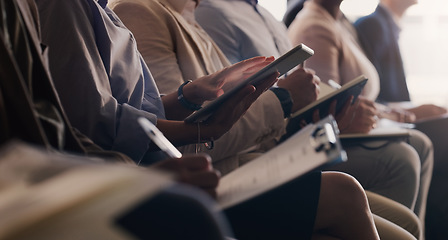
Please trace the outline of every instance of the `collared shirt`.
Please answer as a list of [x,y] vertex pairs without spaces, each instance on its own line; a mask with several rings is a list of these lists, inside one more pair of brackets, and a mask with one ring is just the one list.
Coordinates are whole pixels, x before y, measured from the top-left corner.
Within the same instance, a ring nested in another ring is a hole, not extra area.
[[144,117],[155,123],[158,118],[165,118],[163,105],[153,79],[138,50],[133,36],[112,11],[106,7],[107,0],[36,0],[41,18],[42,34],[43,42],[49,46],[50,69],[64,108],[73,125],[105,149],[111,149],[125,153],[136,161],[140,160],[148,148],[150,141],[137,123],[137,118]]
[[233,64],[242,60],[257,56],[271,56],[278,57],[287,52],[292,47],[286,34],[286,28],[284,24],[278,21],[264,8],[258,5],[252,5],[254,1],[248,0],[202,0],[196,11],[196,18],[198,22],[207,32],[213,39]]

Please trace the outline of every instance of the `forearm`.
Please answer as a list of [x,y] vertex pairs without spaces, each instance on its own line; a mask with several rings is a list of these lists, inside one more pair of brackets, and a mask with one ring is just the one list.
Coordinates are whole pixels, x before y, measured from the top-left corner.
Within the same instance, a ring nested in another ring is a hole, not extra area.
[[181,146],[184,145],[210,141],[212,139],[218,139],[227,131],[224,129],[222,129],[218,126],[214,126],[208,125],[201,123],[186,123],[182,121],[176,121],[157,119],[157,126],[170,142],[177,146]]
[[188,144],[196,143],[198,139],[197,137],[198,135],[197,124],[188,124],[182,121],[176,121],[157,119],[157,127],[165,136],[172,143],[177,146]]
[[[222,160],[235,155],[253,146],[264,142],[269,141],[281,136],[285,131],[286,122],[283,116],[283,111],[280,103],[274,93],[270,91],[267,91],[260,96],[248,110],[244,116],[240,120],[235,123],[233,127],[220,138],[214,141],[214,145],[213,149],[208,149],[204,147],[200,148],[201,152],[205,152],[211,156],[214,162]],[[195,151],[195,146],[187,146],[181,149],[186,153],[190,153]],[[232,169],[237,166],[230,163],[228,161],[226,165],[230,164]],[[227,173],[226,167],[224,167],[223,171]]]
[[205,90],[198,89],[197,85],[191,81],[188,81],[179,86],[176,92],[163,96],[163,101],[166,115],[167,119],[174,120],[183,120],[194,111],[199,110],[204,102],[203,98],[198,94]]
[[170,120],[177,120],[181,121],[191,114],[193,111],[184,107],[178,100],[177,92],[163,96],[162,99],[165,111],[166,118]]

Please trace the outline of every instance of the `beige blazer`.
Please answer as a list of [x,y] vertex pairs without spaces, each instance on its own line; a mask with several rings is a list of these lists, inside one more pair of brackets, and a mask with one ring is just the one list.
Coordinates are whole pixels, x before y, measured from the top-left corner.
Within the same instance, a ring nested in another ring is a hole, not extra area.
[[363,90],[363,95],[369,99],[375,100],[379,92],[379,79],[378,74],[374,66],[366,56],[358,43],[352,24],[343,16],[342,11],[336,20],[324,9],[318,4],[308,0],[288,29],[288,35],[294,46],[300,43],[304,43],[314,50],[314,55],[307,62],[307,67],[315,70],[317,75],[325,82],[331,79],[343,85],[361,74],[365,75],[369,79]]
[[[109,2],[109,7],[115,12],[135,36],[139,50],[149,67],[162,94],[174,92],[186,80],[194,80],[200,77],[217,71],[230,64],[225,56],[200,26],[194,23],[190,23],[165,0],[114,0]],[[271,91],[267,91],[255,102],[244,116],[235,124],[231,130],[215,142],[214,150],[201,149],[201,151],[210,154],[215,162],[221,162],[222,166],[218,167],[218,163],[214,164],[224,173],[239,166],[236,157],[238,153],[263,142],[271,141],[285,132],[285,122],[281,105],[277,97]],[[182,148],[182,152],[194,152],[194,146],[187,146]]]

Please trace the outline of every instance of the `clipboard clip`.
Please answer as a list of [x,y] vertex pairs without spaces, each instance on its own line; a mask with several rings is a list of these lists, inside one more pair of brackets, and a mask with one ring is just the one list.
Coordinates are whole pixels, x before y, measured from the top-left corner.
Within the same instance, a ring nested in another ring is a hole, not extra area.
[[319,126],[316,127],[312,134],[311,143],[317,153],[323,151],[328,152],[334,148],[336,146],[337,140],[334,130],[331,124],[329,123],[324,123],[323,125]]

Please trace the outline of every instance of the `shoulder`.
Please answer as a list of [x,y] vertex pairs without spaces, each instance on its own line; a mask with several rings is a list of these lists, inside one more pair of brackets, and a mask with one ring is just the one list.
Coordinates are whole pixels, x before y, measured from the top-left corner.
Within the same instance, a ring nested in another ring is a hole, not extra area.
[[200,3],[195,12],[196,17],[201,18],[211,18],[217,21],[224,22],[220,20],[224,20],[227,19],[233,15],[231,11],[229,11],[230,7],[231,7],[230,3],[228,3],[224,1],[205,1],[205,0]]
[[157,31],[160,36],[163,33],[159,32],[171,25],[176,24],[176,20],[173,12],[170,7],[157,0],[112,0],[108,5],[119,17],[124,24],[136,35],[140,35],[144,33],[152,34]]
[[308,39],[313,39],[317,37],[325,37],[331,38],[336,40],[338,37],[336,23],[336,21],[319,16],[317,13],[302,10],[296,18],[291,24],[288,31],[290,35],[297,35],[295,36],[301,35],[301,38]]
[[74,27],[86,27],[93,24],[94,15],[98,15],[104,12],[101,6],[98,5],[96,1],[92,0],[66,0],[62,1],[54,0],[35,0],[36,4],[38,8],[41,26],[50,25],[54,27],[65,27],[69,28]]
[[381,39],[383,35],[387,34],[388,28],[386,20],[380,17],[376,14],[373,14],[366,16],[359,19],[354,23],[354,26],[360,38],[377,39]]
[[135,19],[136,17],[148,14],[154,15],[158,15],[162,16],[168,14],[168,7],[162,3],[156,0],[113,0],[108,2],[108,7],[110,8],[115,12],[128,15],[133,15]]
[[383,23],[383,21],[381,17],[374,13],[371,14],[360,18],[354,22],[354,26],[357,28],[367,29],[373,27],[373,28],[377,28],[381,26]]
[[52,11],[57,8],[61,11],[57,11],[59,12],[69,12],[78,13],[81,11],[86,12],[90,11],[97,6],[97,5],[96,1],[92,0],[66,0],[62,1],[46,0],[35,0],[36,5],[37,5],[40,12],[48,12]]
[[[238,1],[233,1],[229,2],[225,1],[218,1],[202,0],[198,7],[196,8],[195,15],[197,21],[210,35],[210,32],[221,35],[222,34],[229,34],[233,36],[236,34],[235,29],[237,28],[236,24],[242,21],[238,18],[241,17],[238,12],[232,11],[232,8],[235,8],[232,3],[241,3]],[[246,3],[241,1],[242,3],[246,4]]]
[[359,33],[369,35],[377,34],[381,34],[382,32],[387,31],[389,23],[391,17],[387,14],[386,10],[378,6],[376,10],[371,14],[360,18],[356,21],[354,22],[354,26]]
[[124,9],[135,10],[143,8],[148,10],[151,9],[157,10],[162,9],[166,9],[165,5],[161,2],[157,0],[111,0],[107,3],[108,7],[114,10],[117,9]]

